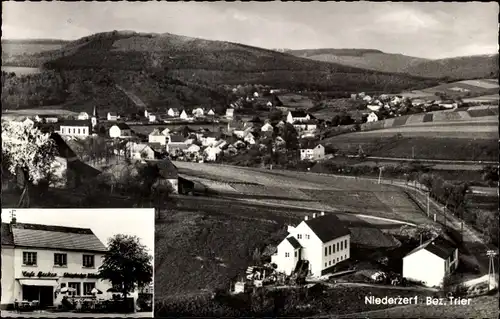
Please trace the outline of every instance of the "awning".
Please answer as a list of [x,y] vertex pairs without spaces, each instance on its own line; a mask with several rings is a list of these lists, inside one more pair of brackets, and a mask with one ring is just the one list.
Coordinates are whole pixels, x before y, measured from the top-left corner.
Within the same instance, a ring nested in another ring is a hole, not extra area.
[[19,281],[21,285],[34,286],[50,286],[57,287],[58,285],[57,280],[53,279],[19,279]]

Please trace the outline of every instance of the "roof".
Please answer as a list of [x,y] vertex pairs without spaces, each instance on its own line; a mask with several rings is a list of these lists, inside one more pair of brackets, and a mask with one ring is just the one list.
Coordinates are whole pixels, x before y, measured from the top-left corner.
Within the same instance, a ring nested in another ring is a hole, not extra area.
[[151,160],[147,161],[148,164],[154,166],[156,165],[158,167],[160,175],[164,178],[167,179],[176,179],[178,176],[178,170],[176,166],[172,163],[170,159],[166,158],[165,159],[159,160]]
[[184,137],[180,135],[171,135],[170,138],[170,142],[179,143],[181,143],[185,141],[185,137]]
[[89,120],[64,120],[58,122],[58,126],[69,126],[92,127],[91,121]]
[[115,112],[109,112],[107,113],[111,116],[117,116],[117,113]]
[[128,144],[128,148],[129,148],[131,152],[142,152],[146,150],[148,148],[152,150],[152,149],[148,144],[140,143],[130,142],[126,144]]
[[179,143],[177,144],[168,144],[168,149],[171,150],[179,149],[180,150],[188,149],[192,144],[183,143]]
[[319,145],[321,145],[321,143],[315,141],[304,139],[300,141],[300,149],[313,149],[317,147]]
[[291,236],[293,237],[290,237],[286,238],[291,245],[292,245],[294,249],[297,249],[302,248],[302,247],[295,237]]
[[308,115],[306,112],[302,111],[290,111],[291,115],[295,118],[295,117],[304,118]]
[[116,126],[118,126],[119,129],[124,130],[128,130],[131,128],[125,123],[117,123]]
[[[82,228],[58,226],[35,224],[22,223],[10,224],[2,223],[2,245],[10,243],[15,246],[39,248],[48,248],[62,250],[71,250],[90,251],[103,252],[107,251],[105,246],[89,228]],[[6,232],[4,235],[4,229]]]
[[447,259],[448,257],[452,255],[457,248],[450,242],[441,237],[436,238],[432,239],[425,242],[407,254],[406,256],[413,254],[420,250],[424,249],[439,257],[443,259]]
[[73,150],[69,147],[65,140],[57,133],[52,133],[50,137],[55,143],[57,151],[59,156],[67,159],[71,158],[75,158],[77,157]]
[[176,108],[171,108],[168,110],[172,110],[174,112],[178,112],[180,111]]
[[321,216],[304,221],[308,226],[319,238],[323,243],[325,243],[337,238],[350,234],[349,230],[338,217],[333,214],[326,214],[323,216]]

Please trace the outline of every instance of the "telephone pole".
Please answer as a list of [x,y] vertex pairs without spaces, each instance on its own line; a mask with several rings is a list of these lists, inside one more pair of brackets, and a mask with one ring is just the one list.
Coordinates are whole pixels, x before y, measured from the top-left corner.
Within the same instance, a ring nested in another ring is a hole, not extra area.
[[[497,286],[495,281],[496,281],[495,275],[494,260],[497,254],[497,252],[493,250],[488,250],[487,253],[486,253],[489,259],[489,264],[488,281],[488,285],[489,283],[488,289],[491,290],[495,287]],[[493,279],[494,286],[492,289],[492,281]]]
[[379,173],[378,184],[382,183],[381,182],[382,172],[384,167],[382,166],[380,167],[379,168]]
[[430,196],[428,191],[427,193],[427,215],[429,218],[430,210]]

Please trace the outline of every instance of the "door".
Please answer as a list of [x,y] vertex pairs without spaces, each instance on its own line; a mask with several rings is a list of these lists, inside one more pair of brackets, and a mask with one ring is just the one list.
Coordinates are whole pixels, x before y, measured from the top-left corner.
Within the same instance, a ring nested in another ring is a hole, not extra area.
[[22,285],[22,301],[39,301],[40,308],[50,307],[48,306],[53,306],[53,301],[54,297],[53,286],[32,286]]

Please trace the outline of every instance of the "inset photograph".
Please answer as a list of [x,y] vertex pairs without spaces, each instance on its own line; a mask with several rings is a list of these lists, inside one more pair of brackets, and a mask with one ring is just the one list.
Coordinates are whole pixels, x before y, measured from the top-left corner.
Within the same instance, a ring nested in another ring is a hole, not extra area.
[[154,239],[154,209],[2,209],[1,242],[1,317],[153,317],[153,285],[154,271],[153,267]]

